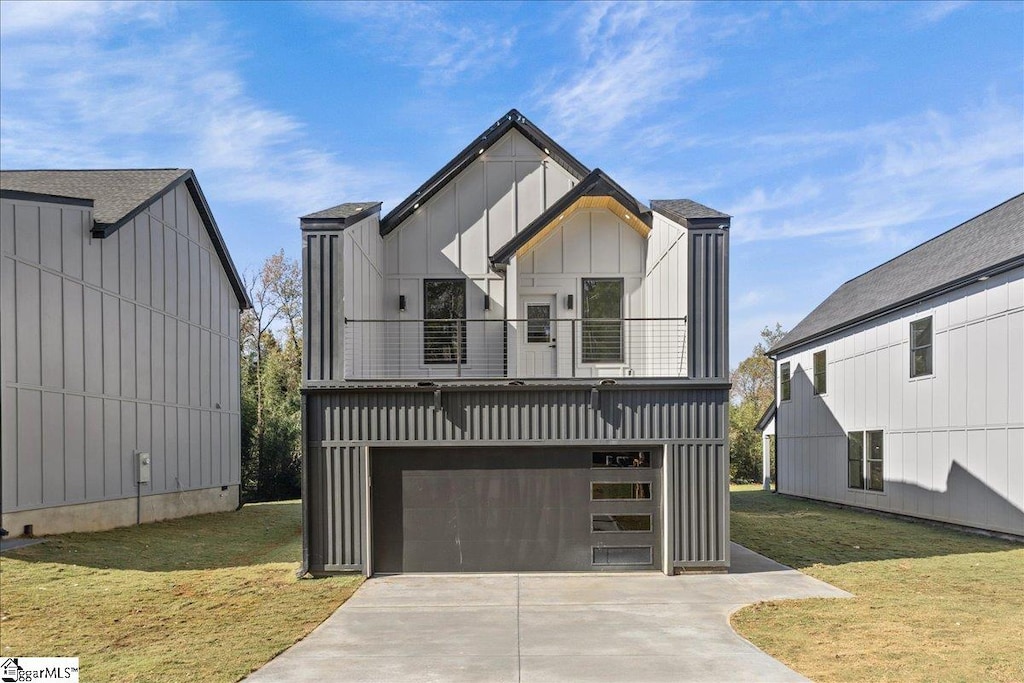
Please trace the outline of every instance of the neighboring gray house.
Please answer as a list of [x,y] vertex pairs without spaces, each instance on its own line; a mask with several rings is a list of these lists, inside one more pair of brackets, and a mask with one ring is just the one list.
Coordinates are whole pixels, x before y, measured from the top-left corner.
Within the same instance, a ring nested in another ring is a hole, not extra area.
[[315,574],[355,569],[367,573],[533,570],[587,570],[727,568],[729,562],[727,298],[728,216],[686,199],[641,203],[600,170],[589,170],[515,109],[496,122],[412,194],[382,217],[380,202],[342,204],[301,218],[305,282],[304,415],[305,564]]
[[35,534],[87,531],[232,508],[238,505],[240,474],[239,313],[249,302],[192,170],[161,169],[153,170],[43,171],[0,171],[0,415],[2,431],[2,527],[18,536],[30,526]]
[[777,491],[785,493],[1024,536],[1024,195],[1019,195],[842,285],[768,353],[777,363]]

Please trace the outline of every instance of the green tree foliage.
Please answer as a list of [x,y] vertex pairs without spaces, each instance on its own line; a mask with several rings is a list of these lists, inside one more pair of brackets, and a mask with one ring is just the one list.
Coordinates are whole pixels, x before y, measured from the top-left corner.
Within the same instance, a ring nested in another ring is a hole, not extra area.
[[761,482],[761,438],[756,429],[757,422],[774,399],[775,389],[775,363],[764,354],[786,334],[778,323],[774,328],[766,327],[761,332],[761,341],[755,345],[750,356],[742,361],[731,375],[732,386],[730,420],[730,475],[733,482],[740,483]]
[[242,477],[243,495],[247,501],[292,498],[301,494],[301,412],[300,395],[301,373],[301,272],[298,262],[286,258],[283,250],[267,259],[257,273],[246,275],[245,282],[254,307],[243,314],[242,325],[241,391],[242,397]]

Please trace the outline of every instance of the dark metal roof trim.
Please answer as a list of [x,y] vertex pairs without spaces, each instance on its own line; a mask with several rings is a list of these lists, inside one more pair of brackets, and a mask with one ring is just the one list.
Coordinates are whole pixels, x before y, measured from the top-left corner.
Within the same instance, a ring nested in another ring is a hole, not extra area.
[[984,277],[990,277],[1018,267],[1024,266],[1024,256],[1017,256],[1001,263],[972,273],[927,291],[916,294],[893,304],[883,307],[864,315],[846,321],[804,338],[798,339],[784,345],[780,345],[772,348],[766,354],[769,358],[776,359],[780,353],[804,346],[823,338],[917,303],[947,292],[963,287]]
[[579,198],[585,196],[609,196],[631,211],[650,228],[652,221],[651,210],[632,196],[600,169],[595,169],[574,187],[510,240],[499,248],[490,258],[492,266],[508,264],[513,254],[560,214],[566,210]]
[[366,208],[347,216],[329,217],[317,216],[325,212],[317,212],[300,218],[300,227],[304,230],[323,230],[338,229],[342,230],[380,211],[383,202],[373,202]]
[[189,170],[186,176],[182,179],[190,193],[199,210],[200,214],[211,237],[216,252],[228,277],[239,304],[242,309],[252,308],[252,303],[245,289],[241,279],[228,251],[223,237],[214,219],[206,199],[192,170]]
[[776,415],[776,402],[773,400],[755,425],[755,431],[763,432]]
[[580,162],[516,109],[512,109],[484,132],[409,196],[382,218],[380,226],[381,235],[385,235],[394,230],[411,215],[417,206],[427,201],[470,164],[481,152],[487,150],[512,128],[517,130],[533,144],[546,153],[555,161],[578,179],[582,179],[589,173],[589,169]]
[[184,183],[197,207],[222,266],[227,274],[240,307],[244,309],[251,308],[252,304],[245,290],[236,268],[227,250],[226,244],[191,168],[162,189],[155,193],[114,223],[95,223],[92,231],[93,237],[106,238],[131,221],[145,210],[156,200]]
[[192,174],[192,170],[187,170],[175,179],[143,201],[126,214],[119,218],[116,222],[110,223],[105,223],[96,221],[92,230],[93,237],[101,238],[105,238],[112,234],[144,211],[152,203],[183,182]]
[[90,207],[94,207],[94,200],[90,199],[24,191],[18,190],[0,189],[0,198],[15,200],[42,202],[77,206]]

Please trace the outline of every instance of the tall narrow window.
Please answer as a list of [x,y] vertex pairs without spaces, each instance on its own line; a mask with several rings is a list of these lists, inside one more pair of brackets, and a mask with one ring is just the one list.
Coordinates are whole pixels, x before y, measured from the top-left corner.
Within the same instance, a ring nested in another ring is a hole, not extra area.
[[848,488],[864,489],[864,432],[848,432]]
[[447,364],[466,363],[466,281],[462,279],[439,279],[435,280],[424,280],[424,309],[423,340],[424,362],[428,364]]
[[910,323],[910,377],[924,376],[932,374],[932,360],[933,334],[932,317],[930,316]]
[[884,491],[883,464],[883,431],[866,431],[867,443],[867,489],[874,491]]
[[623,362],[623,301],[624,283],[622,279],[582,279],[582,363],[601,362]]
[[826,372],[827,365],[826,352],[824,350],[815,353],[813,357],[814,383],[814,395],[824,394],[827,391]]
[[787,401],[791,399],[791,378],[790,363],[786,362],[780,365],[780,401]]

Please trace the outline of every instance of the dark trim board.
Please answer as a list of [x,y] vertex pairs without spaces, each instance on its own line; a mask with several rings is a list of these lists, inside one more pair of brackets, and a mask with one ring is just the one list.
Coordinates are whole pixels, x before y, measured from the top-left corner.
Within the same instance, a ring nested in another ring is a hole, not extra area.
[[41,202],[86,207],[93,208],[94,202],[92,199],[71,197],[66,196],[7,189],[0,189],[0,198],[14,200]]
[[577,179],[583,179],[590,170],[519,112],[513,108],[485,131],[417,189],[381,219],[380,234],[385,235],[394,230],[411,215],[417,206],[427,201],[463,170],[513,128],[517,130]]
[[590,196],[606,196],[614,199],[625,208],[633,213],[649,228],[652,223],[651,210],[632,196],[600,169],[595,169],[533,221],[497,250],[490,258],[491,266],[507,265],[518,249],[529,242],[532,238],[581,197]]

